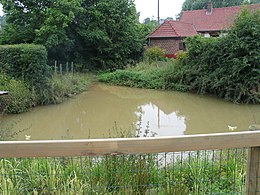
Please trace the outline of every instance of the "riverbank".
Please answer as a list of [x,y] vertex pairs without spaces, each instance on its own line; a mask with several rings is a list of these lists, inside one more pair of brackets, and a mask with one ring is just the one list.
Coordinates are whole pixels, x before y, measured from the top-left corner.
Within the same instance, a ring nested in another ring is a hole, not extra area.
[[22,113],[28,111],[32,107],[39,105],[57,104],[62,102],[69,98],[86,90],[90,84],[94,80],[94,76],[91,74],[73,74],[53,75],[48,81],[45,88],[41,89],[41,96],[39,97],[36,91],[30,88],[28,84],[24,82],[10,77],[2,74],[0,77],[0,84],[1,90],[9,91],[9,94],[5,96],[0,97],[1,112],[5,114],[15,114]]
[[[116,85],[131,87],[154,89],[171,90],[177,91],[197,93],[202,95],[207,94],[216,96],[232,102],[238,104],[249,104],[247,103],[256,104],[260,104],[260,99],[257,87],[252,89],[243,83],[246,81],[240,82],[230,79],[228,83],[224,83],[220,84],[221,78],[228,77],[228,75],[220,74],[217,72],[211,71],[213,72],[208,73],[202,69],[198,66],[198,70],[194,71],[190,70],[187,64],[182,63],[186,63],[185,58],[185,52],[178,60],[172,60],[168,59],[164,61],[156,61],[152,63],[144,62],[139,63],[135,66],[129,67],[123,70],[117,70],[113,72],[105,73],[99,75],[97,79],[101,82],[109,84]],[[235,84],[241,88],[240,92],[235,94],[232,91],[232,86]],[[215,93],[214,89],[217,85],[219,93]],[[213,78],[215,78],[216,82],[214,82]],[[201,76],[197,77],[196,74]],[[248,71],[247,74],[251,74]],[[195,82],[191,82],[192,79]]]
[[99,81],[104,83],[122,86],[141,88],[154,89],[170,89],[166,82],[164,77],[168,70],[174,66],[174,61],[169,60],[168,62],[164,62],[163,66],[160,65],[155,62],[150,64],[151,63],[146,63],[144,62],[140,63],[135,66],[129,67],[124,70],[117,70],[114,72],[105,73],[98,75],[98,79]]

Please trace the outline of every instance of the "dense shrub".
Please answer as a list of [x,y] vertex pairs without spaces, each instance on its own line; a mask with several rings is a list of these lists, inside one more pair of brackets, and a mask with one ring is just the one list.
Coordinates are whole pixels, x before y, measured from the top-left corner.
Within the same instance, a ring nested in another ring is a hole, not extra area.
[[186,43],[188,50],[186,57],[179,59],[174,71],[166,74],[165,80],[166,86],[170,86],[172,83],[176,83],[185,88],[185,90],[197,91],[199,93],[211,93],[236,103],[260,103],[260,82],[259,78],[260,72],[260,18],[260,12],[249,13],[245,10],[243,10],[236,20],[234,25],[230,30],[227,36],[222,38],[203,38],[199,36],[186,38]]
[[7,95],[0,97],[0,102],[1,108],[4,113],[21,113],[26,111],[31,107],[34,102],[34,93],[33,93],[29,90],[28,85],[24,82],[19,80],[15,80],[15,79],[5,75],[1,74],[0,75],[0,89],[3,90],[10,92]]
[[159,61],[165,59],[165,50],[164,50],[157,46],[152,46],[154,47],[150,47],[145,50],[144,57],[146,61],[147,59],[149,63],[156,61]]
[[49,76],[50,78],[50,69],[47,63],[47,52],[44,46],[39,45],[25,44],[18,45],[0,45],[0,67],[4,73],[10,76],[23,81],[27,82],[31,90],[34,89],[39,97],[40,99],[41,95],[42,89],[47,87],[48,81]]
[[112,84],[125,86],[132,87],[144,88],[157,89],[163,89],[164,87],[164,80],[163,78],[164,70],[163,68],[151,67],[145,70],[143,70],[137,67],[138,68],[132,68],[124,70],[118,70],[114,72],[110,73],[106,73],[99,75],[99,81]]

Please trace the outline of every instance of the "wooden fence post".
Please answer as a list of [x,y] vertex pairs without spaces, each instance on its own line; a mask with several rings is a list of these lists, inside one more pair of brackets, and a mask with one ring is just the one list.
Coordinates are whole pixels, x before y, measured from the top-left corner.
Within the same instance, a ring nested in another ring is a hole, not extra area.
[[[246,194],[249,195],[260,195],[260,147],[250,147],[248,153],[247,165],[246,182]],[[250,130],[254,130],[256,129],[252,129]]]
[[55,76],[57,73],[57,61],[55,59],[54,70]]
[[62,64],[60,64],[60,74],[62,74]]
[[69,70],[69,66],[68,68],[69,63],[67,61],[66,63],[66,72],[68,75]]
[[71,62],[71,71],[73,75],[74,69],[74,64],[75,63]]

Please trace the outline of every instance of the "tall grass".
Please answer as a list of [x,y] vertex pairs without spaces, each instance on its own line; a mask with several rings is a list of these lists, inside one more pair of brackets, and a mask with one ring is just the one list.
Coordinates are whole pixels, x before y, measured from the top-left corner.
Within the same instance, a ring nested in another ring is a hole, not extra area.
[[0,159],[0,194],[92,194],[184,194],[243,194],[245,181],[245,150],[224,150],[222,151],[201,151],[181,153],[145,154],[93,157],[65,158],[42,158],[20,159]]
[[55,104],[60,103],[72,96],[86,90],[90,83],[93,79],[91,75],[83,74],[75,74],[55,75],[49,80],[47,85],[41,89],[41,93],[38,95],[35,89],[29,90],[29,86],[24,82],[19,80],[15,80],[3,74],[0,74],[0,85],[1,89],[9,92],[9,94],[0,98],[0,107],[3,113],[10,113],[15,114],[24,112],[28,111],[32,107],[38,105]]
[[163,76],[166,70],[166,68],[155,63],[149,64],[151,63],[139,63],[138,65],[134,67],[130,67],[124,70],[118,70],[114,72],[110,73],[105,73],[98,76],[99,81],[116,85],[119,85],[131,87],[145,88],[156,89],[164,89],[165,87],[164,76]]
[[90,83],[90,76],[86,74],[66,74],[62,75],[54,75],[50,81],[49,83],[49,87],[45,89],[43,89],[43,95],[40,100],[40,104],[55,104],[63,102],[67,98],[84,91],[86,90]]
[[110,73],[103,73],[98,76],[99,81],[102,82],[111,84],[124,86],[141,88],[158,89],[176,90],[181,91],[188,91],[190,86],[186,86],[179,82],[177,82],[173,78],[177,78],[179,73],[177,71],[178,65],[176,61],[170,60],[164,61],[159,61],[151,63],[147,62],[141,62],[135,66],[129,67],[124,70],[118,70],[114,72]]

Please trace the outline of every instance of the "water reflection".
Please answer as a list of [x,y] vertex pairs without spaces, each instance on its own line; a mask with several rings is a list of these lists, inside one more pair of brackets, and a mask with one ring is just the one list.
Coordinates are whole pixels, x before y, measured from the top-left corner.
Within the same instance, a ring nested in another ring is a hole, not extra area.
[[[174,112],[167,114],[166,114],[157,106],[150,102],[151,103],[139,106],[137,113],[136,111],[137,116],[139,116],[141,122],[142,122],[141,126],[141,130],[142,134],[144,134],[146,129],[149,129],[149,136],[152,136],[153,133],[156,133],[156,135],[163,136],[179,135],[183,135],[185,130],[186,130],[185,117],[181,116],[178,116],[178,112]],[[139,120],[136,124],[138,126],[139,124]]]
[[190,134],[224,132],[229,131],[227,125],[237,126],[236,131],[247,130],[250,124],[260,122],[260,105],[237,105],[214,98],[185,93],[160,91],[152,90],[136,89],[98,84],[91,87],[88,91],[69,100],[59,105],[54,105],[34,108],[29,112],[19,115],[0,116],[0,122],[1,128],[8,126],[15,121],[19,121],[12,127],[13,131],[29,128],[26,132],[23,132],[18,135],[18,140],[25,140],[25,135],[30,135],[32,140],[43,139],[69,139],[114,137],[119,135],[121,131],[130,131],[134,134],[136,130],[139,117],[142,116],[142,132],[144,132],[149,121],[149,130],[156,132],[160,136]]

